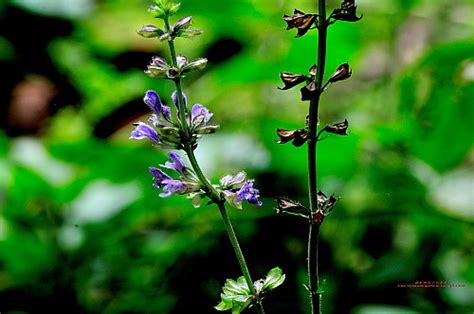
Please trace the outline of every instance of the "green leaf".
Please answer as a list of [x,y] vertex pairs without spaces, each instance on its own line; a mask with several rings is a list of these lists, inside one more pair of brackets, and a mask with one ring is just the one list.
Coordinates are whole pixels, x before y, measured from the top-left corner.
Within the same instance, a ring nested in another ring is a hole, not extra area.
[[224,311],[232,309],[232,300],[227,299],[222,293],[221,295],[221,302],[216,306],[214,308],[219,311]]
[[283,273],[281,269],[279,267],[275,267],[269,271],[264,281],[262,288],[263,291],[268,290],[272,290],[281,285],[284,281],[286,277]]
[[[233,281],[235,280],[229,279],[228,278],[223,288],[223,290],[226,295],[239,294],[248,294],[249,292],[248,286],[247,286],[245,282],[245,278],[242,276],[243,277],[239,277],[238,281]],[[239,281],[240,278],[244,279],[244,283],[240,282]]]
[[236,281],[231,279],[227,279],[224,285],[223,289],[223,293],[221,293],[221,301],[215,308],[216,310],[221,311],[232,310],[232,313],[239,313],[249,306],[251,304],[253,297],[250,293],[249,289],[244,276],[240,276]]

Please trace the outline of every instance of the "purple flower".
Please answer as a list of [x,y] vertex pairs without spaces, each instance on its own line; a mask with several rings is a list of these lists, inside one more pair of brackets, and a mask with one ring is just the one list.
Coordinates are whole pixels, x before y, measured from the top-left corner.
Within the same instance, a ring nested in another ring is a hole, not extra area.
[[161,115],[164,118],[169,121],[171,117],[171,111],[169,107],[164,105],[163,104],[159,96],[155,91],[151,90],[150,90],[148,91],[147,91],[143,99],[144,103],[155,113],[155,120],[159,120]]
[[209,112],[209,110],[205,107],[199,104],[195,104],[192,108],[191,113],[191,122],[193,125],[198,127],[206,123],[212,118],[213,114]]
[[171,162],[169,161],[166,162],[162,167],[173,170],[180,174],[180,175],[184,175],[184,171],[186,168],[182,160],[178,154],[174,152],[170,152],[168,155],[171,160]]
[[157,132],[150,126],[149,125],[142,122],[139,122],[135,124],[136,128],[131,132],[130,139],[135,139],[139,140],[147,138],[152,141],[156,143],[159,143],[159,137]]
[[236,200],[238,201],[247,200],[249,203],[254,204],[260,207],[263,203],[257,199],[261,196],[259,194],[259,190],[255,188],[253,188],[253,180],[248,180],[236,193]]
[[243,186],[244,181],[246,178],[246,173],[242,171],[235,175],[236,176],[227,175],[221,178],[220,181],[221,184],[224,189],[229,189],[227,188],[234,189],[238,189]]
[[150,166],[149,171],[153,176],[153,187],[156,188],[161,188],[165,185],[163,181],[168,180],[169,180],[173,179],[161,170],[157,168],[153,167],[151,167]]
[[181,194],[187,191],[187,187],[186,186],[182,181],[173,179],[167,179],[162,181],[163,185],[163,190],[164,192],[159,194],[159,196],[163,198],[168,197],[174,194]]
[[[177,109],[178,108],[179,110],[179,105],[178,96],[176,91],[175,90],[172,94],[172,99]],[[184,106],[185,108],[187,104],[187,98],[185,94],[183,92],[182,94],[182,98]]]
[[153,188],[163,188],[163,193],[158,194],[164,198],[170,196],[174,194],[180,194],[187,191],[187,188],[182,181],[173,179],[165,173],[158,168],[150,167],[149,170],[153,177]]
[[162,111],[162,104],[161,100],[159,96],[156,92],[152,90],[148,90],[145,95],[143,99],[144,103],[149,106],[151,110],[155,112],[157,115],[161,115]]

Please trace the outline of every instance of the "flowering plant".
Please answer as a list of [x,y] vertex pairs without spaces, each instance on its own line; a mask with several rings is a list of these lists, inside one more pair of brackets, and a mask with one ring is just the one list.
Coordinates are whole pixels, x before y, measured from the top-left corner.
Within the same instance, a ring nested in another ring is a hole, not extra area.
[[[175,91],[171,96],[174,108],[164,105],[156,92],[151,90],[146,92],[143,100],[153,113],[148,121],[135,123],[135,127],[129,138],[138,140],[147,139],[155,146],[165,149],[182,150],[189,161],[189,166],[183,161],[183,157],[176,152],[168,153],[170,160],[159,166],[149,168],[153,181],[153,187],[161,190],[159,196],[164,198],[174,195],[187,195],[194,207],[199,207],[204,199],[208,198],[210,204],[217,204],[225,227],[243,274],[237,281],[228,280],[223,288],[220,302],[215,308],[221,311],[230,310],[234,313],[239,313],[246,308],[254,306],[258,313],[264,313],[262,302],[263,295],[283,283],[285,276],[279,267],[271,269],[266,278],[253,282],[226,208],[225,203],[241,210],[243,200],[258,207],[262,205],[259,190],[254,187],[254,181],[248,178],[243,170],[235,175],[224,175],[218,184],[212,184],[202,171],[194,153],[202,136],[214,133],[220,126],[210,123],[214,115],[202,104],[194,104],[189,110],[187,98],[182,89],[182,79],[197,71],[204,69],[207,63],[206,58],[199,58],[191,62],[184,56],[176,54],[174,42],[177,37],[188,38],[201,34],[201,30],[191,29],[192,16],[181,18],[174,25],[170,25],[170,17],[179,11],[180,5],[169,0],[154,0],[154,4],[149,8],[149,12],[156,18],[163,20],[164,29],[153,25],[143,26],[137,33],[146,38],[155,38],[161,41],[167,41],[171,58],[170,62],[159,56],[153,57],[145,73],[152,78],[161,78],[171,80],[175,86]],[[172,176],[170,170],[175,173]]]

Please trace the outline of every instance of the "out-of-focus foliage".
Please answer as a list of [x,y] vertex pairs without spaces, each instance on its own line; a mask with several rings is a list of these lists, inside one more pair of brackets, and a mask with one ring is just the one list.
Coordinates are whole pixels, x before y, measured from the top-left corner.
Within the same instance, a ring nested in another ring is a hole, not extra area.
[[[188,200],[177,197],[160,200],[146,168],[166,161],[165,152],[128,140],[132,122],[144,118],[146,108],[140,100],[146,90],[155,89],[168,103],[173,84],[148,78],[143,72],[152,55],[168,56],[164,44],[137,36],[135,30],[154,21],[146,12],[148,2],[140,0],[81,1],[47,0],[0,2],[0,45],[2,129],[0,135],[0,312],[5,313],[38,313],[54,311],[68,313],[184,313],[192,309],[198,313],[212,313],[225,279],[241,276],[215,207],[193,208]],[[473,142],[474,106],[474,45],[473,2],[468,0],[360,1],[357,8],[365,17],[358,23],[336,23],[329,30],[327,77],[343,62],[349,62],[354,71],[352,79],[332,85],[322,98],[320,122],[322,126],[349,119],[351,135],[345,137],[329,136],[318,146],[320,188],[342,197],[322,227],[321,272],[326,282],[323,305],[325,313],[461,313],[474,311],[474,157]],[[308,12],[315,11],[316,1],[242,0],[183,0],[181,15],[193,15],[194,26],[205,33],[191,40],[177,40],[177,50],[190,58],[207,57],[210,62],[207,71],[184,82],[189,101],[210,107],[222,129],[201,142],[197,152],[207,174],[214,179],[244,169],[255,178],[265,202],[264,207],[230,211],[255,278],[263,277],[276,264],[287,274],[285,283],[263,300],[269,313],[303,313],[306,302],[305,277],[305,225],[297,219],[277,216],[272,209],[276,196],[288,196],[306,204],[306,149],[276,144],[275,128],[303,128],[307,103],[299,102],[298,90],[280,91],[279,72],[307,73],[316,52],[316,32],[295,40],[280,17],[296,8]],[[47,98],[49,116],[33,131],[17,132],[24,112],[35,114],[35,108],[24,111],[14,109],[41,97]],[[443,281],[464,286],[457,288],[401,288],[397,285],[418,281]],[[338,7],[339,1],[328,1],[331,8]]]

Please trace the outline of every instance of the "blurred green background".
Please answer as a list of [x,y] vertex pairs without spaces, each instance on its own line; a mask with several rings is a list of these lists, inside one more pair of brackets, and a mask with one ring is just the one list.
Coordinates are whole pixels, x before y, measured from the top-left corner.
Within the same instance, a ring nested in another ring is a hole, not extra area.
[[[159,198],[146,167],[159,165],[167,155],[144,142],[128,140],[131,123],[148,116],[141,99],[147,89],[156,89],[168,103],[173,84],[148,78],[143,72],[152,55],[168,56],[165,44],[136,35],[135,30],[154,21],[147,13],[148,0],[20,0],[0,2],[0,273],[0,312],[9,313],[213,313],[224,280],[241,275],[215,206],[195,208],[183,197]],[[320,117],[321,126],[349,119],[351,134],[345,137],[330,136],[319,144],[319,179],[321,190],[342,197],[325,222],[321,232],[320,271],[327,284],[323,305],[324,313],[472,313],[474,309],[474,152],[473,148],[474,100],[474,3],[469,0],[438,0],[388,1],[360,0],[357,10],[365,16],[359,23],[336,23],[329,30],[327,76],[342,62],[350,62],[354,72],[350,80],[333,85],[323,96]],[[297,9],[314,13],[317,1],[249,0],[184,0],[179,16],[193,15],[194,26],[206,32],[191,40],[177,39],[177,51],[191,58],[208,57],[209,67],[184,83],[189,102],[201,103],[210,108],[221,131],[202,140],[197,153],[206,173],[213,179],[245,169],[255,179],[265,205],[230,211],[254,277],[259,278],[274,266],[281,266],[287,275],[286,283],[264,300],[268,313],[302,313],[306,312],[305,269],[306,222],[274,214],[274,198],[284,195],[306,203],[306,149],[276,144],[275,128],[302,128],[308,104],[299,101],[298,90],[280,91],[279,72],[306,73],[316,56],[316,31],[296,40],[280,17]],[[399,288],[398,284],[410,284],[419,281],[440,281],[463,286],[456,288]],[[329,12],[340,5],[340,1],[328,1]]]

